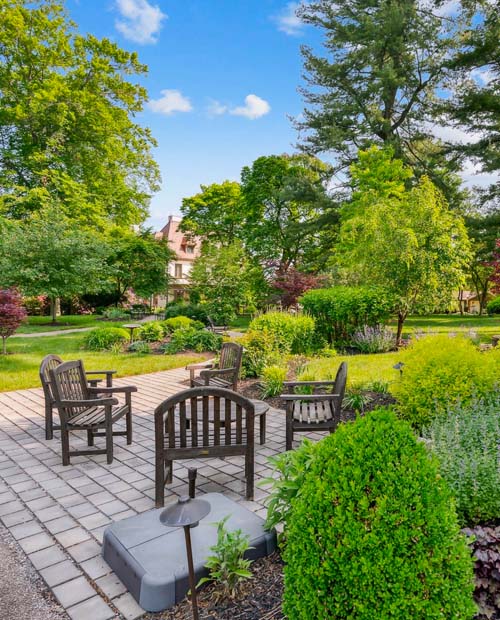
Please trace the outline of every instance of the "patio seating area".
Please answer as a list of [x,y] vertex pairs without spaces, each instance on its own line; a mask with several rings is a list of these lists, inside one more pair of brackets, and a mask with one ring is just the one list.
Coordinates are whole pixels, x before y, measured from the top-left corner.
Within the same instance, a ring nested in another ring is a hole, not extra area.
[[[123,386],[133,383],[139,389],[133,400],[134,420],[134,442],[127,446],[125,437],[114,438],[114,462],[108,466],[105,455],[72,457],[70,466],[62,466],[59,430],[55,434],[55,441],[45,441],[44,398],[42,388],[0,393],[0,519],[16,539],[73,620],[119,618],[136,619],[144,613],[101,557],[101,545],[104,528],[110,523],[155,508],[155,460],[154,409],[166,398],[186,389],[189,373],[184,368],[114,380],[113,385]],[[265,444],[255,443],[255,488],[254,501],[245,501],[244,457],[240,456],[176,462],[173,480],[165,489],[165,505],[187,492],[188,467],[198,467],[197,493],[220,492],[265,517],[266,491],[257,485],[259,480],[271,474],[266,458],[285,450],[285,413],[271,408],[267,415],[267,439]],[[72,436],[72,445],[83,450],[86,446],[86,433]],[[309,438],[320,439],[325,433],[308,433]],[[125,430],[125,422],[122,418],[116,425],[118,430]]]

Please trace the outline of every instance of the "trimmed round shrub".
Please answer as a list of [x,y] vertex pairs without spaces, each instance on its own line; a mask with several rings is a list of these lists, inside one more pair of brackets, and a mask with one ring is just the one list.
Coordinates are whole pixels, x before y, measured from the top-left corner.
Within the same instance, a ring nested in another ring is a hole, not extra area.
[[123,344],[129,340],[129,335],[125,329],[113,327],[99,327],[88,332],[84,338],[84,346],[87,350],[98,351],[110,350],[117,345]]
[[194,320],[200,321],[206,326],[208,323],[207,311],[204,307],[198,304],[176,303],[170,303],[165,309],[165,319],[167,319],[179,316],[186,316]]
[[494,298],[487,304],[487,310],[488,314],[500,314],[500,296],[498,296]]
[[178,329],[185,329],[191,327],[197,329],[203,329],[205,325],[201,322],[184,316],[177,316],[165,320],[161,322],[161,324],[166,334],[172,333]]
[[428,336],[417,341],[405,352],[403,372],[401,380],[393,384],[392,391],[398,401],[398,412],[400,417],[410,422],[414,428],[421,429],[430,423],[433,418],[444,413],[450,405],[460,403],[464,405],[471,402],[475,397],[482,398],[492,393],[498,380],[498,356],[493,352],[480,352],[470,339],[462,336]]
[[151,321],[144,324],[138,331],[138,338],[143,341],[148,342],[156,342],[162,340],[165,334],[164,328],[160,322]]
[[168,354],[173,354],[187,350],[193,350],[197,352],[202,352],[206,351],[215,352],[220,350],[223,340],[222,336],[213,333],[206,330],[201,330],[193,328],[179,329],[172,333],[170,342],[163,347],[164,352]]
[[374,327],[382,324],[389,318],[394,306],[394,300],[383,288],[362,286],[357,287],[341,286],[331,288],[310,290],[301,297],[300,302],[303,306],[305,311],[315,318],[317,331],[331,343],[349,346],[353,333],[365,326]]
[[321,441],[292,506],[284,555],[285,565],[284,612],[289,620],[375,620],[400,620],[405,617],[414,620],[470,620],[476,610],[472,600],[473,582],[473,563],[465,538],[460,534],[452,496],[446,483],[439,474],[436,460],[430,457],[423,443],[417,441],[409,426],[388,410],[379,410],[355,422],[341,425],[334,434]]

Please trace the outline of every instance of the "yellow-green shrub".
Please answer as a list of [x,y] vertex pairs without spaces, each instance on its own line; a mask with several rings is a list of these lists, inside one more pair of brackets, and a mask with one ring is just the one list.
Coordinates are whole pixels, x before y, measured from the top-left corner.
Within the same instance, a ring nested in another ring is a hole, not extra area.
[[485,397],[494,390],[498,379],[498,355],[494,352],[480,352],[470,339],[462,336],[428,336],[417,341],[405,352],[403,371],[401,381],[395,384],[392,390],[398,401],[398,410],[400,417],[409,421],[414,428],[420,429],[427,425],[434,417],[445,412],[448,407],[457,403],[466,404],[477,398]]

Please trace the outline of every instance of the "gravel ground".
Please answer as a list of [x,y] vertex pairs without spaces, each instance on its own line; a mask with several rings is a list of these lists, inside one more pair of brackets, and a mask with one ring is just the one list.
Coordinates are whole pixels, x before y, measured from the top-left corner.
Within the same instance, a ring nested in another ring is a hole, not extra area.
[[53,598],[49,590],[32,566],[15,541],[2,525],[0,526],[0,619],[5,620],[67,620],[68,616]]

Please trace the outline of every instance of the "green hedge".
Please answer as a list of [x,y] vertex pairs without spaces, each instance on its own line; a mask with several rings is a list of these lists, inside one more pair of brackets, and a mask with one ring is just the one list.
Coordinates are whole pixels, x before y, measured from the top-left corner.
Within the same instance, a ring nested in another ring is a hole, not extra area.
[[440,619],[471,620],[475,610],[472,599],[473,581],[473,562],[464,537],[460,534],[452,497],[447,485],[439,474],[436,461],[430,459],[424,444],[417,441],[409,425],[397,419],[392,412],[380,410],[352,423],[341,425],[334,434],[321,441],[310,467],[303,479],[300,492],[293,500],[284,555],[285,590],[283,611],[289,620],[402,620],[436,620]]
[[84,336],[84,345],[85,349],[95,351],[102,351],[112,349],[114,346],[123,344],[129,340],[129,335],[125,329],[112,327],[102,327],[91,330]]
[[500,314],[500,296],[498,296],[494,298],[487,304],[487,310],[488,314]]
[[203,323],[190,318],[185,316],[177,316],[165,320],[161,322],[163,328],[166,335],[172,333],[178,329],[184,329],[192,327],[198,329],[203,329],[204,325]]
[[376,287],[360,287],[337,286],[329,289],[317,289],[308,291],[301,297],[300,302],[306,312],[315,318],[317,331],[331,343],[342,345],[350,344],[353,333],[366,326],[373,327],[383,324],[389,317],[393,309],[394,303],[390,295],[383,289]]
[[395,383],[391,389],[398,402],[399,416],[411,423],[414,428],[421,429],[430,423],[433,418],[444,413],[448,407],[460,403],[465,405],[475,398],[486,397],[494,391],[499,378],[499,355],[497,351],[480,352],[471,340],[463,336],[427,336],[416,341],[404,354],[404,364],[401,380]]
[[146,323],[138,330],[137,337],[141,340],[147,342],[156,342],[161,341],[164,336],[164,329],[160,322],[155,321],[151,321]]
[[222,345],[223,339],[222,337],[206,330],[200,330],[192,327],[179,329],[173,332],[170,342],[165,345],[163,349],[166,354],[174,354],[182,351],[191,350],[198,352],[206,352],[204,351],[214,352],[219,351]]

